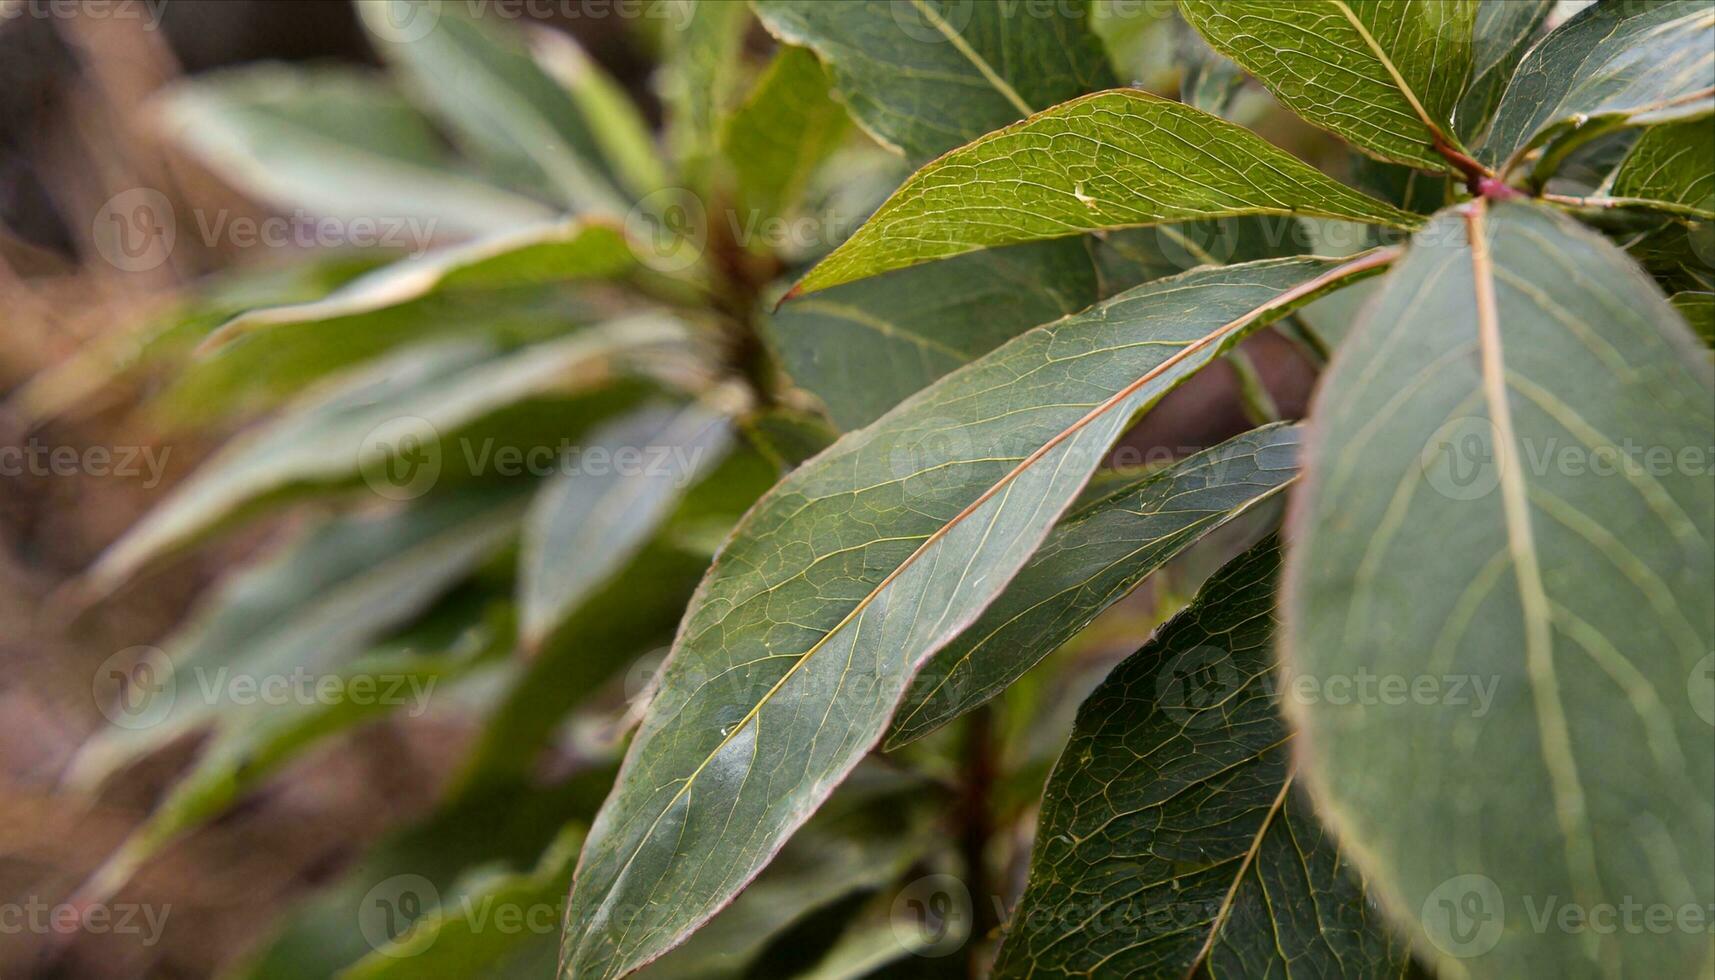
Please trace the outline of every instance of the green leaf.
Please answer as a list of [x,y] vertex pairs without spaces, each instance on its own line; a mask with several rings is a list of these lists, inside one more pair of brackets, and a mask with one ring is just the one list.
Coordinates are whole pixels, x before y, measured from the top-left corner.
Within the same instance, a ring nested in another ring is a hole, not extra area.
[[741,204],[756,213],[751,218],[768,218],[790,214],[801,204],[816,168],[840,145],[848,130],[845,110],[830,98],[828,74],[806,49],[787,47],[779,52],[751,94],[726,122],[721,134],[722,155],[732,164]]
[[1485,134],[1501,95],[1528,47],[1554,7],[1554,0],[1479,0],[1473,33],[1471,78],[1454,114],[1459,136],[1476,146]]
[[1084,0],[1069,0],[1030,10],[1012,4],[956,2],[941,0],[861,0],[831,4],[817,0],[755,0],[754,7],[768,30],[782,42],[813,49],[831,71],[836,89],[858,124],[879,141],[919,163],[991,131],[1069,99],[1116,84],[1099,41],[1090,30],[1090,15]]
[[726,453],[732,434],[729,418],[743,394],[728,388],[718,398],[684,407],[656,404],[601,427],[559,460],[559,470],[542,485],[527,517],[520,566],[521,641],[526,649],[535,650],[589,594],[632,559],[654,534],[686,489]]
[[434,236],[483,234],[552,218],[552,210],[535,201],[491,186],[456,170],[426,120],[373,75],[354,71],[292,71],[271,65],[217,73],[177,84],[162,97],[161,111],[168,130],[229,184],[280,209],[306,208],[319,217],[376,222],[375,233],[412,239],[396,245],[422,247]]
[[1472,31],[1478,5],[1474,0],[1180,0],[1181,12],[1212,46],[1251,73],[1297,115],[1352,142],[1358,149],[1381,159],[1437,171],[1454,169],[1435,147],[1442,144],[1461,151],[1451,119],[1473,61]]
[[788,408],[777,407],[755,411],[741,420],[740,429],[754,449],[784,474],[824,450],[836,440],[839,434],[819,416]]
[[[497,623],[467,622],[465,631],[446,639],[432,634],[395,641],[340,668],[307,677],[308,686],[295,687],[286,701],[262,700],[253,705],[215,706],[215,714],[225,707],[226,720],[190,770],[79,891],[84,898],[101,902],[116,894],[142,866],[168,844],[226,812],[243,795],[316,746],[373,718],[399,710],[415,717],[428,709],[435,687],[453,681],[490,656],[511,649],[511,631]],[[277,677],[297,683],[284,664],[281,674],[248,674],[265,690],[262,680]],[[419,648],[428,641],[446,649],[427,654]],[[437,619],[454,620],[456,611],[440,610]]]
[[1246,77],[1237,64],[1215,51],[1197,33],[1182,28],[1181,59],[1185,66],[1179,89],[1180,101],[1200,110],[1222,118],[1230,118],[1229,113],[1233,100],[1243,85]]
[[952,374],[788,475],[751,509],[699,589],[613,794],[594,826],[568,912],[563,962],[577,977],[616,977],[636,969],[682,941],[754,876],[880,737],[914,670],[979,615],[1041,542],[1129,420],[1252,330],[1325,289],[1385,265],[1389,253],[1370,253],[1344,265],[1300,258],[1205,270],[1139,288],[1081,314],[1034,329]]
[[458,898],[426,911],[396,935],[338,974],[340,980],[426,980],[446,978],[529,976],[519,961],[529,962],[534,948],[551,939],[558,906],[571,880],[584,828],[572,823],[553,840],[529,872],[491,874]]
[[1291,736],[1279,717],[1273,683],[1274,597],[1279,548],[1271,538],[1229,563],[1158,637],[1116,667],[1080,708],[1071,737],[1048,782],[1027,884],[999,955],[995,977],[1148,976],[1402,976],[1409,958],[1367,901],[1361,880],[1318,821],[1291,773]]
[[267,329],[330,320],[342,320],[341,330],[366,331],[361,315],[411,302],[433,293],[496,290],[585,279],[612,279],[638,266],[621,230],[614,225],[573,220],[530,226],[426,253],[384,267],[346,284],[329,295],[310,302],[250,310],[227,321],[205,340],[204,353]]
[[1709,345],[1715,346],[1715,292],[1698,292],[1688,291],[1675,294],[1670,299],[1671,304],[1684,318],[1693,331]]
[[1066,237],[1079,232],[1246,214],[1312,215],[1412,229],[1422,219],[1350,190],[1239,127],[1173,101],[1132,90],[1114,90],[1068,102],[953,151],[918,171],[850,238],[811,271],[795,289],[807,293],[927,261],[1018,242]]
[[380,515],[343,518],[316,527],[284,551],[228,579],[187,625],[158,651],[136,647],[136,658],[119,658],[101,681],[114,684],[116,700],[104,706],[115,724],[85,744],[66,779],[91,788],[114,770],[188,732],[246,714],[245,706],[224,695],[229,678],[287,676],[295,670],[330,670],[418,611],[514,535],[524,507],[521,493],[505,488],[495,491],[453,494]]
[[539,24],[530,24],[527,37],[536,64],[566,92],[586,121],[599,151],[622,188],[639,198],[670,185],[671,180],[650,126],[624,86],[605,72],[569,33]]
[[1149,575],[1211,531],[1277,497],[1295,475],[1299,436],[1297,428],[1275,425],[1249,432],[1163,469],[1110,489],[1099,499],[1081,502],[1057,527],[1005,591],[971,627],[930,660],[913,681],[895,716],[884,746],[888,751],[920,738],[997,695],[1054,650],[1082,631],[1098,614],[1126,596]]
[[1608,190],[1608,199],[1620,203],[1633,203],[1707,219],[1715,217],[1715,119],[1702,119],[1653,127],[1645,131],[1615,172]]
[[[1715,422],[1709,363],[1654,286],[1613,246],[1562,216],[1522,202],[1446,211],[1421,233],[1322,379],[1285,582],[1287,689],[1329,693],[1286,700],[1303,740],[1300,758],[1321,807],[1422,953],[1462,976],[1577,975],[1695,976],[1709,968],[1706,932],[1532,928],[1547,909],[1573,903],[1600,922],[1602,902],[1678,909],[1715,903],[1715,748],[1708,708],[1709,653],[1715,640],[1715,486],[1708,469]],[[1337,684],[1362,676],[1412,687],[1411,697],[1338,697]]]
[[667,139],[683,175],[695,186],[703,185],[706,169],[717,151],[720,125],[736,99],[742,72],[743,38],[752,21],[747,4],[720,0],[689,0],[685,8],[689,15],[684,22],[667,32],[662,73],[662,99],[665,107]]
[[594,127],[575,100],[534,61],[520,39],[465,15],[463,5],[417,3],[412,0],[367,0],[356,6],[380,56],[400,72],[416,99],[442,119],[464,150],[488,163],[508,182],[555,200],[576,211],[624,215],[627,209],[620,179],[606,157]]
[[[1715,14],[1704,0],[1675,0],[1659,3],[1596,3],[1582,10],[1527,52],[1501,98],[1488,139],[1478,156],[1487,164],[1512,168],[1523,153],[1574,130],[1590,135],[1619,124],[1636,125],[1707,115],[1715,104]],[[1587,138],[1574,132],[1576,142]]]
[[[613,372],[649,370],[653,361],[687,355],[688,334],[679,323],[661,318],[642,317],[591,328],[561,340],[504,353],[479,343],[424,346],[381,360],[329,389],[306,396],[285,415],[233,440],[111,546],[87,573],[87,585],[99,594],[110,590],[150,562],[269,505],[313,490],[352,489],[364,484],[381,497],[407,500],[432,489],[445,469],[452,473],[477,473],[497,463],[473,435],[474,427],[509,407],[534,400],[571,397],[606,383]],[[588,420],[575,414],[543,413],[529,423],[513,417],[501,435],[529,440]]]
[[836,287],[821,294],[786,301],[764,327],[792,380],[819,398],[835,424],[845,431],[862,427],[911,394],[1030,328],[1085,308],[1096,299],[1097,283],[1085,242],[1071,239],[984,251]]

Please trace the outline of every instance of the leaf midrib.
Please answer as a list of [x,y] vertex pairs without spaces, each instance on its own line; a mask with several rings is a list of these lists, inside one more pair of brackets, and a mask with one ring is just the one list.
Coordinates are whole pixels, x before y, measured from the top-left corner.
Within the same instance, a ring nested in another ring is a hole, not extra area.
[[1021,118],[1031,116],[1036,112],[1002,76],[977,52],[964,39],[956,30],[922,0],[911,0],[913,7],[981,74],[983,78],[1021,114]]

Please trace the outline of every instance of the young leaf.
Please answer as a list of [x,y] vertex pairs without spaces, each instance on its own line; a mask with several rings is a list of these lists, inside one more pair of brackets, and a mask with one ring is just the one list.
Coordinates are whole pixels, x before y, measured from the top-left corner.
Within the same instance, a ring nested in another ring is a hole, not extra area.
[[1296,473],[1297,428],[1275,425],[1253,431],[1114,489],[1070,512],[1004,592],[971,627],[929,661],[913,681],[894,718],[884,746],[890,750],[918,739],[993,697],[1089,624],[1098,614],[1133,591],[1143,579],[1211,531],[1277,497]]
[[1597,3],[1586,7],[1528,51],[1502,96],[1489,135],[1478,156],[1487,164],[1512,168],[1521,154],[1571,130],[1588,134],[1619,124],[1640,125],[1708,114],[1715,99],[1715,12],[1705,0],[1671,0],[1661,3]]
[[1067,102],[953,151],[918,171],[850,238],[813,269],[794,290],[807,293],[927,261],[1018,242],[1066,237],[1081,232],[1244,214],[1312,215],[1405,228],[1418,227],[1422,219],[1345,187],[1238,126],[1178,103],[1135,90],[1114,90]]
[[[431,489],[443,468],[484,462],[469,457],[470,440],[461,438],[471,426],[509,406],[533,399],[584,392],[641,361],[683,352],[689,336],[679,323],[659,318],[638,318],[595,327],[558,341],[504,353],[482,344],[451,344],[413,348],[374,364],[334,387],[305,397],[290,413],[232,441],[106,551],[87,574],[89,587],[104,594],[154,559],[178,549],[264,505],[309,489],[351,487],[364,480],[379,494],[405,500]],[[574,418],[543,419],[533,429],[570,424]]]
[[1047,784],[1028,884],[1007,932],[995,971],[996,978],[1098,976],[1402,976],[1409,957],[1367,900],[1361,879],[1320,824],[1290,771],[1290,733],[1278,717],[1273,679],[1274,595],[1280,550],[1272,538],[1230,562],[1154,640],[1117,666],[1080,708],[1072,735]]
[[1067,239],[984,251],[836,287],[821,294],[786,301],[766,324],[767,333],[793,380],[819,398],[836,425],[847,431],[867,425],[906,397],[1025,330],[1085,308],[1098,297],[1089,249],[1083,240]]
[[467,151],[485,160],[510,182],[553,199],[578,212],[627,213],[622,182],[605,156],[591,122],[571,97],[538,66],[521,41],[465,15],[462,5],[420,5],[407,0],[368,0],[356,6],[378,52],[403,75],[413,94],[443,120]]
[[1704,118],[1696,120],[1653,127],[1645,131],[1615,172],[1609,187],[1607,200],[1618,204],[1634,204],[1706,219],[1715,218],[1715,120]]
[[[730,388],[716,401],[678,407],[656,404],[601,427],[561,462],[563,469],[547,480],[535,498],[526,522],[519,576],[522,645],[535,650],[595,588],[631,560],[656,531],[686,489],[723,456],[731,442],[730,414],[743,394]],[[595,466],[597,449],[603,462]]]
[[1453,114],[1460,138],[1476,146],[1486,132],[1502,93],[1522,57],[1554,6],[1554,0],[1479,0],[1473,33],[1471,79]]
[[801,48],[786,47],[778,53],[750,96],[729,118],[721,133],[722,156],[733,164],[740,203],[755,212],[747,217],[760,220],[789,214],[801,203],[815,169],[838,147],[848,130],[845,110],[830,98],[828,75],[812,54]]
[[[266,307],[245,312],[218,327],[202,344],[206,353],[262,329],[336,319],[346,319],[416,300],[433,292],[498,289],[585,279],[612,278],[637,266],[621,230],[613,225],[573,220],[530,226],[435,251],[388,265],[353,281],[321,299],[293,305]],[[347,323],[349,329],[362,330],[362,323]]]
[[121,715],[78,753],[67,781],[92,788],[114,770],[180,736],[227,717],[236,717],[242,705],[206,692],[224,693],[226,678],[285,675],[296,669],[325,670],[356,654],[390,628],[408,619],[515,533],[524,503],[516,489],[486,492],[452,494],[383,515],[344,518],[319,526],[279,554],[225,581],[187,627],[163,645],[165,651],[119,667],[126,697],[111,709]]
[[1067,0],[1042,9],[1047,15],[1038,17],[1010,4],[907,0],[828,3],[817,0],[756,0],[754,7],[768,30],[784,43],[811,48],[830,67],[836,87],[856,121],[880,141],[917,163],[1055,104],[1116,84],[1099,41],[1091,32],[1085,0]]
[[1287,708],[1300,731],[1301,764],[1322,807],[1398,920],[1408,925],[1422,952],[1471,977],[1582,974],[1689,976],[1708,971],[1708,935],[1698,931],[1532,929],[1529,916],[1568,902],[1586,910],[1624,902],[1666,909],[1715,902],[1715,755],[1707,704],[1709,656],[1715,637],[1715,487],[1706,453],[1715,435],[1709,363],[1652,284],[1607,241],[1553,212],[1523,203],[1476,204],[1445,212],[1423,231],[1343,347],[1319,390],[1304,483],[1295,499],[1285,593],[1287,689],[1328,690],[1361,675],[1414,685],[1411,697],[1288,698]]
[[1246,334],[1315,294],[1385,265],[1391,254],[1379,251],[1344,263],[1296,259],[1204,270],[1141,287],[1085,313],[1036,328],[961,369],[788,475],[751,510],[700,587],[613,794],[591,830],[568,911],[563,964],[573,977],[618,977],[659,957],[732,899],[881,736],[893,709],[920,663],[974,620],[1034,551],[1129,420]]
[[662,86],[668,143],[683,175],[696,187],[704,183],[705,171],[716,150],[721,122],[735,99],[742,73],[743,37],[752,23],[748,4],[718,0],[690,0],[683,8],[689,16],[666,34]]
[[231,185],[281,209],[306,208],[318,216],[354,220],[400,222],[423,246],[431,236],[484,234],[553,218],[552,210],[531,199],[496,188],[456,169],[425,119],[374,75],[352,71],[289,72],[270,65],[214,74],[179,83],[162,96],[161,111],[170,133]]
[[1455,169],[1437,147],[1462,152],[1451,121],[1472,64],[1472,33],[1478,4],[1473,0],[1180,0],[1183,15],[1213,47],[1252,74],[1298,115],[1352,142],[1359,149],[1378,158],[1431,170]]

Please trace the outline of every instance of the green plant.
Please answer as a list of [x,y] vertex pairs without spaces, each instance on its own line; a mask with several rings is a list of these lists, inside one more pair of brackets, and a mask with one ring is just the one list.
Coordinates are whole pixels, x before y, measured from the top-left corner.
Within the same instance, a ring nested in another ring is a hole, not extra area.
[[[449,164],[416,111],[376,78],[272,73],[194,83],[169,104],[188,137],[255,192],[335,213],[434,215],[475,242],[403,260],[302,305],[251,309],[217,327],[161,398],[178,415],[283,408],[204,467],[95,566],[97,590],[267,508],[314,493],[328,510],[291,548],[234,581],[171,652],[130,654],[119,678],[229,665],[457,680],[487,725],[432,821],[403,832],[265,952],[257,974],[551,971],[577,977],[984,971],[1013,975],[1357,974],[1710,976],[1708,923],[1715,897],[1715,480],[1709,340],[1715,208],[1715,12],[1706,2],[1599,2],[1548,31],[1549,2],[1184,0],[1178,5],[755,2],[682,6],[663,38],[669,169],[617,87],[556,35],[526,51],[457,11],[395,2],[363,12],[401,83],[463,152]],[[181,700],[148,725],[97,740],[77,767],[85,784],[177,733],[216,729],[195,770],[88,888],[107,896],[164,841],[209,818],[305,747],[376,712],[318,703],[259,714]],[[1305,424],[1269,423],[1164,467],[1104,469],[1114,443],[1176,386],[1270,328],[1330,359]],[[1232,553],[1235,538],[1253,543],[1086,699],[1047,782],[1023,895],[1000,933],[1001,843],[1027,822],[1049,749],[1029,748],[1033,707],[1065,696],[1033,669],[1172,560]],[[631,661],[672,638],[620,768],[543,782],[534,761]],[[1355,190],[1226,117],[1282,118],[1246,79],[1358,152],[1300,137],[1328,165],[1351,163]],[[570,885],[563,939],[483,927],[471,898],[551,903]],[[1109,54],[1161,50],[1166,35],[1185,102],[1120,87]],[[846,208],[871,214],[854,232],[795,242],[755,228]],[[590,464],[589,449],[680,452],[665,478]],[[754,15],[780,46],[748,88],[744,38]],[[511,457],[550,460],[552,473],[497,479]],[[917,167],[900,184],[875,142]]]

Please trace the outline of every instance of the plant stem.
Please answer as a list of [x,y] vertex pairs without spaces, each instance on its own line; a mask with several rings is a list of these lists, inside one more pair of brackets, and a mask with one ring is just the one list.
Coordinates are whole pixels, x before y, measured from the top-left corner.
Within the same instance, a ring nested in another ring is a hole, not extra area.
[[999,924],[995,912],[994,886],[988,871],[987,851],[993,832],[990,801],[996,770],[993,707],[984,704],[967,715],[964,750],[963,794],[960,804],[960,843],[967,884],[972,903],[972,921],[967,950],[970,977],[986,976],[987,954],[985,939]]

